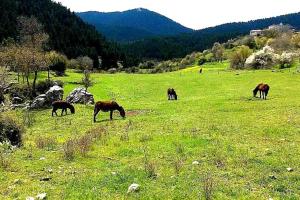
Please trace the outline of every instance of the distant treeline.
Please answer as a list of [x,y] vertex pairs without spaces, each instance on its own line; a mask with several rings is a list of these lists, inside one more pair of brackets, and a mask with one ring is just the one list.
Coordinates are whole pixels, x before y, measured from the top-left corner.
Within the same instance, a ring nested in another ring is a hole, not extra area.
[[279,24],[281,23],[290,25],[296,29],[300,29],[300,13],[296,13],[270,18],[257,20],[246,22],[234,23],[230,23],[221,25],[214,27],[204,29],[188,34],[184,34],[176,36],[170,37],[158,37],[149,39],[145,39],[137,42],[131,43],[126,44],[122,46],[123,51],[126,52],[127,56],[135,59],[136,60],[159,59],[164,60],[175,58],[183,57],[192,52],[197,51],[202,51],[206,49],[211,48],[214,43],[217,42],[223,43],[230,39],[247,34],[254,29],[262,29],[274,24]]

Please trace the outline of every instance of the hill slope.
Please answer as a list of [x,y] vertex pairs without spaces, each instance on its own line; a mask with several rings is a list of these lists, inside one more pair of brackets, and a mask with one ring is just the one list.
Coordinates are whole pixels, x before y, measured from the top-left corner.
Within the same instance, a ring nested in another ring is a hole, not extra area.
[[[3,115],[14,116],[22,122],[30,116],[34,120],[24,135],[24,147],[15,150],[11,153],[1,150],[3,160],[0,164],[0,199],[17,199],[24,200],[29,196],[34,196],[41,192],[46,192],[48,200],[105,199],[137,199],[141,200],[158,199],[205,199],[207,184],[212,183],[212,200],[237,199],[300,199],[299,187],[300,131],[300,80],[295,68],[274,72],[270,70],[244,71],[236,71],[224,70],[229,66],[225,63],[209,63],[202,66],[205,74],[199,75],[199,67],[191,70],[152,75],[146,74],[127,74],[123,73],[111,75],[94,73],[93,78],[95,84],[89,88],[95,99],[108,99],[115,98],[126,110],[126,119],[121,119],[118,112],[114,112],[113,121],[109,121],[109,113],[99,113],[96,124],[92,122],[92,107],[75,104],[76,114],[59,117],[51,117],[51,109],[32,111],[14,110]],[[82,78],[80,73],[67,72],[68,76],[59,78],[64,82],[64,90],[67,94],[77,87]],[[262,80],[266,81],[272,88],[266,101],[252,97],[252,89]],[[175,88],[179,96],[179,101],[168,101],[165,92],[170,86]],[[127,194],[128,188],[133,182],[140,185],[140,192]],[[293,172],[288,172],[287,167],[293,168]],[[45,177],[52,180],[41,181]],[[1,167],[9,163],[7,168]],[[192,163],[198,160],[198,165]]]
[[270,26],[270,25],[282,23],[290,25],[297,29],[300,29],[300,13],[290,14],[271,18],[256,20],[247,22],[231,23],[225,24],[196,31],[189,34],[184,34],[176,36],[170,37],[158,37],[144,40],[122,46],[127,54],[135,57],[144,58],[170,59],[178,57],[183,57],[188,54],[194,51],[201,51],[208,48],[212,46],[214,42],[225,42],[230,39],[243,35],[248,34],[250,30],[255,29],[261,29]]
[[76,57],[82,55],[89,55],[95,62],[96,66],[98,63],[98,56],[102,56],[104,67],[107,66],[115,65],[118,55],[114,49],[104,38],[104,37],[97,32],[94,27],[86,24],[77,16],[69,10],[61,5],[62,4],[55,3],[50,0],[0,0],[0,8],[2,12],[0,14],[0,42],[5,38],[10,37],[16,38],[17,34],[17,16],[35,16],[44,26],[45,31],[49,34],[50,38],[49,44],[50,48],[64,53],[70,58]]
[[161,36],[174,35],[182,33],[188,33],[192,32],[192,29],[187,28],[172,20],[164,16],[152,11],[143,8],[134,9],[122,12],[113,12],[107,13],[91,11],[87,12],[77,13],[84,21],[95,26],[100,32],[104,34],[109,38],[118,41],[130,41],[142,39],[146,37],[153,36]]

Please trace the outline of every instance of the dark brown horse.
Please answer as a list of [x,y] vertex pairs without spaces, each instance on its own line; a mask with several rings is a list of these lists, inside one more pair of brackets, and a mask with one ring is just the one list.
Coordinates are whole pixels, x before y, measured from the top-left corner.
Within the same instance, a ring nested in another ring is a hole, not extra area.
[[100,101],[96,103],[94,109],[94,122],[96,122],[96,117],[100,110],[101,111],[106,112],[110,112],[110,120],[112,120],[113,112],[114,110],[118,110],[120,113],[121,117],[125,118],[125,111],[123,107],[118,105],[115,101]]
[[69,103],[65,101],[56,101],[52,103],[52,107],[53,107],[52,111],[52,115],[53,117],[54,113],[55,113],[57,117],[57,112],[55,112],[59,109],[63,109],[62,110],[61,117],[65,111],[66,115],[67,115],[67,109],[71,109],[70,110],[73,115],[75,113],[75,109],[74,106]]
[[177,96],[178,97],[175,90],[172,88],[170,88],[167,90],[168,100],[177,100]]
[[260,94],[260,98],[262,98],[266,100],[268,93],[270,89],[270,88],[268,84],[259,83],[261,84],[256,85],[258,86],[253,90],[253,94],[255,98],[259,90]]

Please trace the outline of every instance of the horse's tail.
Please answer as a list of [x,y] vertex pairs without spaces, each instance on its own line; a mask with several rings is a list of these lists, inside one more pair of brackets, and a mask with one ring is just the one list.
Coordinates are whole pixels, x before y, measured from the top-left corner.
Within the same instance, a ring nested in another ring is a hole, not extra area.
[[268,85],[266,85],[265,96],[267,96],[270,89],[270,86]]

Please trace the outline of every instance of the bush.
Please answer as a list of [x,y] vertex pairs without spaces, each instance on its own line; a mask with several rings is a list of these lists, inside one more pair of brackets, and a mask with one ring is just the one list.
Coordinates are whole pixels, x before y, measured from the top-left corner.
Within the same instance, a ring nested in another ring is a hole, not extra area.
[[79,63],[76,59],[72,59],[68,62],[67,67],[67,68],[71,69],[75,69],[79,68]]
[[198,59],[198,64],[199,66],[204,65],[207,61],[205,57],[200,57],[199,61]]
[[27,86],[28,85],[21,85],[15,84],[17,85],[14,85],[9,89],[8,94],[9,94],[11,99],[15,97],[19,97],[24,100],[28,99],[32,99],[33,98],[32,93],[33,95],[32,90],[32,88]]
[[152,69],[156,64],[157,66],[157,62],[155,61],[145,61],[147,62],[140,63],[138,67],[138,68],[143,69]]
[[61,87],[63,87],[63,82],[61,81],[56,81],[50,80],[46,79],[48,80],[40,81],[38,82],[36,86],[36,90],[39,94],[43,94],[47,92],[49,89],[55,85],[57,85]]
[[48,60],[49,60],[51,64],[50,63],[49,69],[56,72],[56,74],[60,76],[65,74],[66,67],[68,59],[67,58],[67,57],[54,51],[52,51],[47,54]]
[[254,69],[267,69],[272,67],[279,61],[277,60],[281,57],[279,55],[274,53],[274,49],[268,46],[266,46],[261,50],[255,53],[248,57],[245,63],[245,66]]
[[70,139],[71,140],[66,141],[64,145],[63,146],[64,158],[69,161],[73,160],[75,158],[76,148],[76,142],[74,140]]
[[250,56],[252,51],[250,49],[248,46],[241,46],[241,47],[236,50],[236,51],[232,53],[230,60],[230,62],[231,68],[236,69],[243,69],[245,66],[245,62],[249,56]]
[[280,67],[281,69],[285,68],[289,68],[293,66],[292,65],[294,64],[294,59],[295,55],[292,53],[288,53],[284,52],[280,57],[279,61]]
[[50,66],[50,70],[55,71],[56,75],[59,76],[63,76],[65,74],[66,66],[66,62],[60,61],[59,61],[53,65]]
[[125,71],[127,73],[136,73],[140,70],[136,67],[132,67],[130,68],[126,68]]
[[8,141],[13,145],[16,146],[21,146],[22,142],[22,135],[24,131],[24,128],[16,123],[12,118],[8,117],[0,116],[0,142],[2,143]]
[[37,148],[41,149],[45,149],[45,147],[48,151],[53,150],[54,150],[57,145],[57,140],[55,138],[49,137],[42,138],[38,137],[40,138],[36,138],[35,143],[37,147]]
[[83,71],[87,69],[90,70],[92,70],[93,66],[93,60],[87,56],[81,57],[83,56],[79,57],[76,59],[78,63],[76,70],[77,69],[81,71]]

